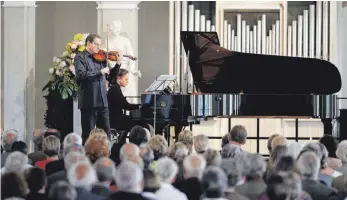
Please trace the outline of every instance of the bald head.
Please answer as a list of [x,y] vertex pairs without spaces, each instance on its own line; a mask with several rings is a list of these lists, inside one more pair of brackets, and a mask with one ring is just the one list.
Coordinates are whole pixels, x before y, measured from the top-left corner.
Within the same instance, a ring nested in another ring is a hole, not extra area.
[[135,158],[140,156],[140,150],[138,146],[132,143],[127,143],[123,145],[120,151],[120,158],[122,161],[125,160],[134,160]]
[[183,162],[184,172],[184,178],[186,179],[195,177],[196,178],[201,178],[201,177],[206,166],[206,162],[205,158],[202,155],[196,154],[192,155],[190,155],[185,158]]
[[95,171],[91,165],[90,162],[86,161],[82,161],[78,162],[71,167],[68,172],[68,179],[72,186],[77,187],[86,188],[84,189],[90,190],[93,184],[95,184],[97,180],[96,172]]

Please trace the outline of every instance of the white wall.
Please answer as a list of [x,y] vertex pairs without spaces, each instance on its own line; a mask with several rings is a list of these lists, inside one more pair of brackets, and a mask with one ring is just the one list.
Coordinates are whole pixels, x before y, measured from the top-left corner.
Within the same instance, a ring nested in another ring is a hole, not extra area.
[[154,81],[156,77],[162,74],[169,74],[169,1],[142,1],[139,5],[140,9],[138,15],[139,16],[138,23],[139,24],[138,43],[139,48],[138,53],[138,67],[142,74],[142,78],[140,78],[138,82],[139,84],[139,94],[143,94],[146,88]]
[[97,16],[96,3],[92,1],[90,2],[70,2],[64,1],[60,2],[56,1],[38,1],[36,11],[36,69],[36,80],[35,84],[36,90],[36,103],[35,126],[36,128],[44,126],[44,116],[46,109],[45,99],[43,97],[46,93],[42,93],[42,89],[51,77],[48,70],[53,61],[53,56],[60,56],[63,52],[65,44],[73,39],[74,34],[81,32],[97,32]]
[[1,0],[0,5],[0,130],[3,129],[4,118],[3,107],[3,89],[4,91],[3,84],[3,70],[4,72],[3,66],[4,68],[3,61],[3,24],[3,9],[2,5],[3,3]]
[[[346,57],[347,51],[347,37],[346,39],[347,31],[347,4],[346,2],[346,7],[343,7],[341,11],[343,13],[341,14],[342,18],[340,20],[340,31],[339,38],[341,42],[340,43],[340,48],[338,56],[339,57],[340,69],[342,69],[340,73],[341,73],[342,81],[343,86],[341,92],[341,97],[347,97],[347,83],[346,85],[347,77],[347,55]],[[347,107],[347,100],[342,100],[340,101],[341,105],[340,108],[342,108],[346,109]]]

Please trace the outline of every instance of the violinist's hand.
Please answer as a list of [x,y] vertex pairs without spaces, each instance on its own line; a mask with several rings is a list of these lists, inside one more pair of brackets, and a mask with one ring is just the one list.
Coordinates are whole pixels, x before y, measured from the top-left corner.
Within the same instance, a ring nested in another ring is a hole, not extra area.
[[119,52],[118,51],[117,63],[120,64],[121,64],[122,61],[124,57],[123,58],[123,53]]
[[138,77],[141,78],[142,76],[141,72],[139,70],[136,70],[132,71],[132,73],[133,75]]
[[108,67],[104,67],[106,68],[101,69],[101,73],[104,74],[109,74],[110,72]]

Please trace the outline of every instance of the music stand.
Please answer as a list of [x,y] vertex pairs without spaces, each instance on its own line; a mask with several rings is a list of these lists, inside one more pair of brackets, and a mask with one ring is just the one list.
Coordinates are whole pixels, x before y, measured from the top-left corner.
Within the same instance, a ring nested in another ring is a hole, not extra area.
[[160,76],[156,78],[156,80],[144,91],[148,92],[161,93],[161,92],[165,93],[166,88],[170,85],[170,83],[175,81],[176,79],[176,75],[160,75]]

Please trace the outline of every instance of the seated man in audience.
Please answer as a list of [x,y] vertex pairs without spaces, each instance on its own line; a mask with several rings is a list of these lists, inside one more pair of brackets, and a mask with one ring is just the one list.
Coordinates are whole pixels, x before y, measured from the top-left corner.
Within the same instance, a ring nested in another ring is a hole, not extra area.
[[265,191],[266,187],[266,185],[263,179],[264,174],[266,170],[266,164],[264,158],[260,155],[258,154],[244,153],[240,156],[242,156],[243,164],[243,174],[246,178],[246,182],[241,185],[236,186],[235,189],[236,192],[250,199],[250,200],[257,199],[259,195]]
[[334,136],[325,134],[323,137],[320,138],[319,142],[324,145],[327,149],[328,153],[327,162],[327,167],[332,167],[330,168],[335,169],[342,166],[341,160],[337,159],[336,155],[336,151],[338,146],[338,141]]
[[247,136],[247,132],[245,127],[241,125],[235,125],[231,130],[228,135],[228,139],[229,143],[234,144],[241,146],[245,144],[246,142]]
[[48,200],[76,200],[77,196],[76,189],[72,186],[66,181],[59,181],[52,185],[51,189],[48,194]]
[[80,161],[86,161],[88,158],[85,156],[83,147],[81,145],[79,149],[80,150],[69,151],[64,157],[64,166],[65,164],[64,170],[59,171],[54,173],[47,178],[47,183],[48,187],[49,187],[55,183],[55,182],[63,180],[63,181],[67,181],[67,173],[73,164],[74,164]]
[[313,200],[325,200],[338,199],[337,196],[337,192],[333,189],[319,182],[320,160],[318,156],[312,151],[305,151],[300,154],[298,158],[298,167],[300,171],[302,178],[302,186],[303,190],[310,194]]
[[94,184],[97,183],[97,175],[95,171],[90,162],[91,161],[78,161],[78,162],[71,166],[71,167],[68,172],[68,180],[73,187],[75,187],[77,194],[77,196],[76,200],[84,200],[88,199],[99,200],[103,199],[103,197],[98,195],[93,194],[90,192]]
[[203,194],[201,199],[204,200],[227,200],[224,196],[224,191],[226,190],[227,186],[227,178],[225,173],[219,168],[221,167],[214,166],[210,166],[208,167],[207,167],[203,174],[201,182]]
[[3,132],[2,137],[1,143],[2,145],[3,150],[4,150],[1,155],[1,167],[4,167],[5,163],[6,160],[8,156],[11,152],[11,148],[12,144],[18,140],[18,137],[19,135],[17,131],[12,129],[13,130],[8,130]]
[[45,173],[42,169],[35,167],[33,167],[26,170],[25,174],[25,178],[28,184],[29,194],[27,194],[26,199],[27,200],[46,200],[47,198],[46,193],[45,195],[46,183],[46,177]]
[[116,170],[115,165],[113,161],[106,157],[103,157],[98,159],[94,165],[94,169],[95,169],[97,175],[98,181],[93,187],[91,191],[94,194],[102,196],[106,198],[110,196],[112,192],[111,193],[110,187],[111,183],[116,175]]
[[206,162],[203,156],[198,154],[191,154],[184,159],[183,164],[183,172],[184,180],[178,181],[176,181],[173,185],[182,192],[186,194],[187,198],[190,200],[200,200],[200,196],[202,195],[201,184],[201,178],[206,166]]
[[32,166],[28,164],[28,156],[18,151],[17,151],[10,153],[6,160],[5,164],[3,168],[1,168],[1,174],[12,172],[24,172],[24,170],[25,170],[32,167]]
[[245,181],[245,177],[242,176],[243,170],[243,166],[242,155],[238,155],[231,159],[226,159],[222,161],[222,163],[221,167],[224,171],[226,174],[227,179],[228,177],[228,186],[225,190],[225,193],[228,199],[235,200],[248,200],[248,198],[239,194],[235,192],[235,188],[236,186],[241,184]]
[[240,146],[238,145],[232,144],[228,143],[230,144],[227,144],[223,147],[221,151],[221,155],[222,159],[234,158],[235,157],[239,154],[242,153],[242,150]]
[[148,198],[152,200],[160,200],[156,194],[154,193],[159,190],[160,186],[160,181],[158,176],[155,172],[151,170],[146,169],[143,171],[144,179],[144,188],[142,194],[143,196]]
[[[63,142],[63,157],[58,160],[50,162],[46,164],[46,175],[48,176],[54,173],[65,169],[64,162],[64,156],[69,152],[74,150],[82,145],[82,140],[81,136],[75,133],[71,133],[67,135],[66,135]],[[69,147],[74,146],[71,148]],[[77,144],[76,146],[74,145]]]
[[120,150],[120,160],[122,161],[129,160],[127,161],[132,161],[138,164],[139,164],[140,167],[143,168],[143,165],[142,160],[140,156],[140,148],[136,145],[132,143],[127,143],[123,145]]
[[204,153],[203,155],[206,161],[206,166],[218,166],[218,167],[220,166],[222,162],[222,158],[220,152],[214,149],[207,149]]
[[116,179],[115,177],[118,190],[109,197],[110,200],[150,200],[141,194],[143,191],[143,174],[142,170],[138,165],[133,162],[129,161],[122,161],[122,162],[117,168]]
[[161,183],[161,187],[160,188],[156,193],[156,195],[160,198],[158,199],[173,200],[187,200],[187,196],[183,193],[174,187],[172,184],[175,180],[178,172],[178,166],[175,161],[170,158],[166,157],[163,157],[158,160],[156,164],[155,171],[158,175]]

